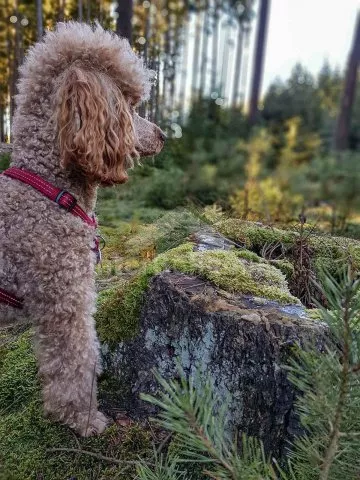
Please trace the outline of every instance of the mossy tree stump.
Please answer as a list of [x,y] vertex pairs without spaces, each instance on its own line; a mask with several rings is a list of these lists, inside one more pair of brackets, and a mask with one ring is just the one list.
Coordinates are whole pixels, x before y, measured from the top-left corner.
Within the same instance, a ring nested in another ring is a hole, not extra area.
[[221,401],[230,400],[229,411],[230,426],[238,433],[244,432],[262,439],[266,450],[279,458],[284,454],[288,443],[299,430],[299,424],[294,412],[295,388],[288,382],[285,367],[298,347],[311,343],[321,350],[325,342],[326,327],[322,324],[309,319],[303,307],[298,304],[291,305],[258,298],[250,295],[230,294],[199,277],[167,271],[153,277],[147,290],[141,312],[139,333],[134,339],[120,343],[112,350],[104,349],[105,370],[119,380],[120,390],[112,397],[111,404],[124,409],[134,418],[142,418],[156,414],[154,407],[140,400],[140,393],[157,393],[158,385],[153,374],[153,368],[166,378],[176,378],[178,361],[186,373],[193,374],[197,370],[210,376]]

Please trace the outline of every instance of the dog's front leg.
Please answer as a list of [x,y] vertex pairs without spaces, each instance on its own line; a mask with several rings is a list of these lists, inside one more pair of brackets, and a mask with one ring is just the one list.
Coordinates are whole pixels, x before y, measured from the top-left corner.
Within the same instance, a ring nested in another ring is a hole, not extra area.
[[[88,283],[93,280],[87,274],[81,278],[65,278],[69,275],[61,271],[59,280],[43,286],[43,298],[39,301],[33,299],[31,307],[36,331],[36,347],[40,376],[43,383],[43,396],[45,412],[54,419],[69,426],[83,436],[101,433],[106,428],[107,422],[106,417],[98,411],[96,394],[97,388],[96,377],[100,370],[99,349],[93,318],[95,296],[93,286]],[[52,288],[56,284],[58,289]]]

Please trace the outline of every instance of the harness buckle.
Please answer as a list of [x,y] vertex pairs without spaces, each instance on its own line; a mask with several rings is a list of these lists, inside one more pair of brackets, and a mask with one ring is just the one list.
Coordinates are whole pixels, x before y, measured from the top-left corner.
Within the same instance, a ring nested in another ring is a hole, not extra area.
[[94,239],[94,246],[92,249],[96,256],[96,262],[97,264],[101,263],[102,259],[102,255],[101,251],[103,247],[104,249],[105,243],[105,239],[99,234],[97,234]]
[[[58,204],[60,208],[62,208],[68,212],[70,212],[74,209],[77,204],[77,202],[76,198],[67,191],[62,189],[56,197],[54,201]],[[72,200],[69,206],[65,206],[65,205],[60,203],[61,199],[65,194],[68,194],[72,199]]]

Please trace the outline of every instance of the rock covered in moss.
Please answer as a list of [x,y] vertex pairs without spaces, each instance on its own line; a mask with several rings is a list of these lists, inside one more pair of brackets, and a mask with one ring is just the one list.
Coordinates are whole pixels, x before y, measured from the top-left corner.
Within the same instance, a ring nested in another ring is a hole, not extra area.
[[[294,388],[287,379],[283,365],[288,362],[294,349],[313,341],[320,350],[324,344],[325,327],[320,323],[308,319],[305,309],[299,304],[286,305],[280,302],[250,295],[231,293],[198,276],[166,271],[153,277],[150,281],[141,311],[138,334],[133,339],[120,343],[112,350],[104,346],[105,369],[123,385],[127,385],[126,394],[113,395],[112,400],[118,408],[123,408],[136,417],[143,418],[156,413],[151,406],[138,399],[141,393],[156,393],[158,386],[152,373],[154,368],[167,378],[175,378],[177,361],[185,371],[192,375],[198,369],[213,380],[216,391],[220,398],[231,398],[229,415],[233,429],[261,438],[267,451],[282,456],[286,443],[300,428],[292,413],[295,396]],[[210,260],[214,271],[218,266],[217,260],[222,257]],[[262,276],[261,269],[256,275]]]

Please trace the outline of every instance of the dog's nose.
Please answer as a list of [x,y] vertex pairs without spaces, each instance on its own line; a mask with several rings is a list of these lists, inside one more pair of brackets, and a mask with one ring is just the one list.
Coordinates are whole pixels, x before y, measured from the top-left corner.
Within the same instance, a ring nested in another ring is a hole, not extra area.
[[160,138],[164,143],[167,138],[167,136],[161,129],[159,133]]

